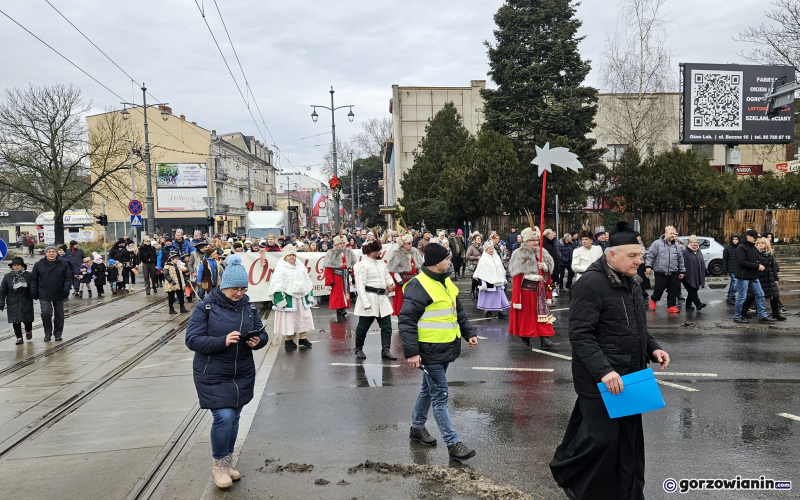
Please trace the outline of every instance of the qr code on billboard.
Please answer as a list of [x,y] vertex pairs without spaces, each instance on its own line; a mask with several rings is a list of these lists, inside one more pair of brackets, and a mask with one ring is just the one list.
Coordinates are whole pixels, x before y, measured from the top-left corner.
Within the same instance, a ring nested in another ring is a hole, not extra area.
[[698,70],[691,70],[691,130],[741,130],[743,118],[743,71]]

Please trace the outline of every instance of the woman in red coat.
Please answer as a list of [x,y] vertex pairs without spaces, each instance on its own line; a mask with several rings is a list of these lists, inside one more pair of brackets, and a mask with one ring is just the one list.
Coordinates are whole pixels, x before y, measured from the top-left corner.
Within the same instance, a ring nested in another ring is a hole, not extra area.
[[[539,250],[540,233],[538,228],[526,228],[522,232],[523,245],[513,252],[509,265],[509,270],[512,277],[512,307],[510,311],[509,334],[520,336],[525,346],[530,347],[530,337],[539,337],[542,349],[548,349],[560,345],[549,340],[554,334],[552,323],[556,320],[550,313],[551,298],[550,281],[550,273],[554,268],[554,261],[547,251],[543,253],[544,259],[539,263]],[[538,274],[541,268],[542,274]]]
[[420,272],[422,267],[423,259],[422,255],[413,245],[413,236],[408,233],[399,238],[396,244],[399,247],[389,254],[387,264],[387,268],[396,285],[394,292],[393,303],[393,315],[397,316],[402,308],[403,300],[403,285]]
[[334,239],[334,247],[326,252],[324,263],[325,272],[324,273],[325,284],[331,291],[329,299],[328,309],[337,309],[337,320],[341,320],[346,316],[351,304],[350,295],[350,284],[353,266],[356,264],[356,257],[352,250],[346,248],[346,240],[344,236],[336,236]]

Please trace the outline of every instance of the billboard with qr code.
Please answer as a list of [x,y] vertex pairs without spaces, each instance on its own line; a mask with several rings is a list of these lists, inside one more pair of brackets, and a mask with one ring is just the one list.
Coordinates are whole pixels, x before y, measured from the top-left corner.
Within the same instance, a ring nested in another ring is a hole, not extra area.
[[681,67],[682,94],[681,117],[681,143],[738,144],[767,144],[790,143],[794,141],[794,104],[770,119],[767,115],[767,103],[760,99],[769,92],[772,81],[785,77],[787,82],[795,79],[794,67],[788,66],[774,66],[683,63]]

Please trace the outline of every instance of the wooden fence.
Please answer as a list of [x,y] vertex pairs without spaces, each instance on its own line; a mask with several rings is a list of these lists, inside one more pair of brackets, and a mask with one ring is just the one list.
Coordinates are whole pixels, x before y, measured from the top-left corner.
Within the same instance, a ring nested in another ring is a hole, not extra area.
[[[731,233],[737,232],[743,234],[749,227],[762,232],[772,232],[781,243],[800,243],[800,209],[780,209],[772,210],[750,209],[737,211],[732,217],[727,213],[704,211],[658,212],[633,213],[606,211],[601,212],[593,211],[563,212],[559,214],[559,236],[563,236],[564,232],[586,229],[593,231],[601,225],[609,231],[618,220],[625,220],[633,226],[638,219],[643,240],[648,244],[662,235],[666,226],[673,225],[680,236],[693,234],[712,237],[722,244],[726,243]],[[526,217],[510,216],[481,217],[474,227],[484,235],[493,230],[505,235],[513,225],[519,231],[528,225]],[[555,224],[555,214],[549,212],[545,217],[545,227],[553,228]],[[536,224],[540,224],[539,215],[535,215]]]

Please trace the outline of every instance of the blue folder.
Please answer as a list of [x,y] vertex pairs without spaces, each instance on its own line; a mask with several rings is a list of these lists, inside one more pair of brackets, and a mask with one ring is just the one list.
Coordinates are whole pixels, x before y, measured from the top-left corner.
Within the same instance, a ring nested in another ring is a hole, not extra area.
[[664,408],[665,404],[651,367],[621,377],[623,384],[623,391],[617,395],[612,394],[603,382],[597,384],[609,415],[611,419],[643,413]]

